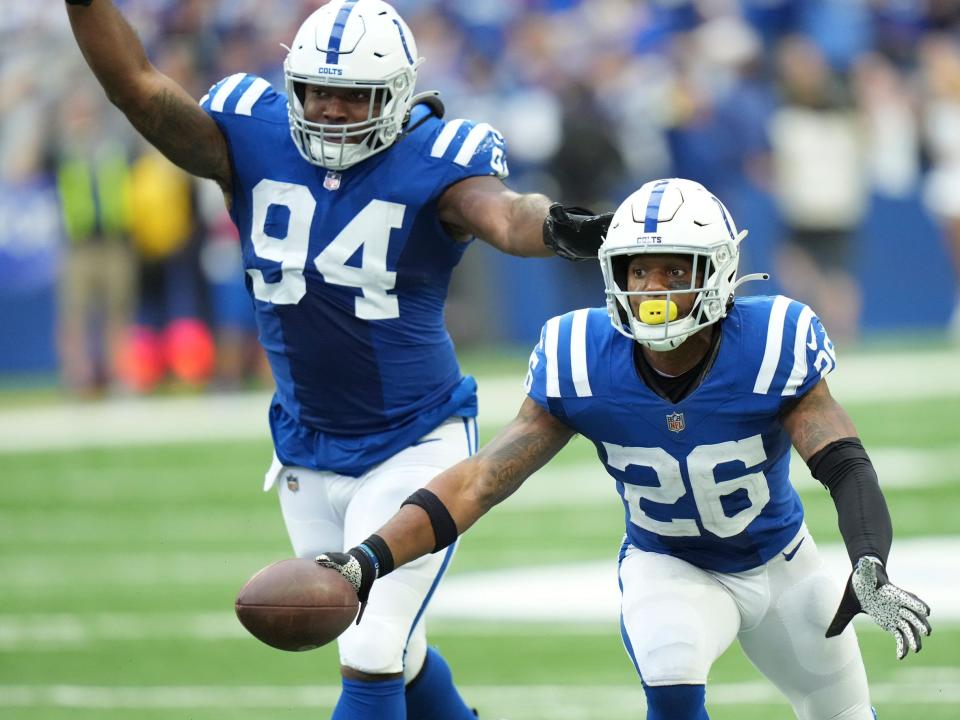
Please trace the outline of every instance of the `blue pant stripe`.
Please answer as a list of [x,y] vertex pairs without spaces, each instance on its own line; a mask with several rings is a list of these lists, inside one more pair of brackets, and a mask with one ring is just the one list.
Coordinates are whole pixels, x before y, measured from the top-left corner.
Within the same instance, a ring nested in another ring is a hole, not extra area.
[[[476,440],[476,418],[462,418],[467,442],[468,456],[472,456],[477,452]],[[473,421],[474,431],[474,435],[472,439],[471,435],[471,419]]]
[[[621,609],[620,620],[620,629],[623,644],[633,664],[638,675],[642,682],[642,677],[631,642],[627,633]],[[620,575],[620,567],[625,556],[629,544],[624,539],[618,558],[618,584],[622,596],[623,590],[623,584]]]
[[413,632],[421,618],[448,566],[451,560],[456,547],[456,543],[449,546],[444,552],[444,559],[438,572],[429,590],[426,595],[422,604],[410,627],[406,643],[408,644]]
[[[410,628],[407,639],[408,643],[417,624],[420,620],[451,560],[456,547],[456,542],[445,549],[445,556],[442,564]],[[470,426],[471,420],[476,434],[476,419],[463,417],[463,421],[467,441],[468,455],[472,456],[475,452],[475,445],[472,445],[471,440]]]

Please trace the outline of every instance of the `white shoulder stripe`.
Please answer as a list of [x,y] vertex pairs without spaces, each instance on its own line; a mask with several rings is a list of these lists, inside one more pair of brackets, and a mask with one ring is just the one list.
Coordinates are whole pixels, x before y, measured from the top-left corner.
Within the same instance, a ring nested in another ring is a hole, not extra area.
[[546,362],[546,397],[560,397],[558,363],[558,348],[560,317],[555,317],[547,322],[544,341],[544,351]]
[[252,112],[253,107],[270,86],[269,82],[262,78],[257,78],[245,91],[238,102],[235,112],[236,114],[250,116]]
[[246,76],[244,73],[238,73],[229,77],[218,90],[214,96],[211,103],[211,110],[217,112],[222,112],[227,101],[235,89]]
[[449,147],[460,128],[466,121],[463,119],[454,119],[447,123],[437,138],[431,150],[431,157],[437,158],[442,157]]
[[586,331],[589,309],[582,309],[574,312],[573,317],[570,348],[571,356],[571,371],[577,397],[588,397],[593,396],[589,381],[586,348]]
[[813,316],[813,311],[806,305],[799,316],[794,344],[794,364],[789,378],[782,393],[783,396],[795,395],[799,387],[807,375],[808,369],[806,346],[807,337]]
[[779,364],[783,335],[785,314],[791,300],[783,296],[777,296],[772,307],[768,325],[765,350],[761,366],[753,392],[759,394],[766,394],[769,390],[777,368]]
[[199,100],[198,105],[202,106],[206,103],[209,98],[209,93],[207,93]]
[[471,129],[454,160],[456,164],[463,166],[469,165],[470,161],[483,139],[493,130],[492,126],[486,123],[480,123]]

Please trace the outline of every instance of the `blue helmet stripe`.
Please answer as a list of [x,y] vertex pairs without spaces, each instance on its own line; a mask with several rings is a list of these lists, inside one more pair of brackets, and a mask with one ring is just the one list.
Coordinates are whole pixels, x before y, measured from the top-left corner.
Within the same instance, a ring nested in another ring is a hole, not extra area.
[[359,0],[347,0],[341,7],[336,18],[327,47],[326,63],[330,64],[336,64],[338,60],[344,29],[350,14]]
[[724,208],[722,204],[715,196],[711,196],[712,198],[717,204],[725,223],[727,229],[730,236],[731,240],[736,240],[735,236],[730,224],[727,213]]
[[669,181],[664,180],[657,183],[651,193],[645,215],[644,230],[645,233],[651,233],[656,232],[658,225],[658,220],[659,210],[662,198]]
[[414,64],[414,59],[411,54],[409,50],[403,30],[398,20],[394,17],[393,22],[396,26],[400,35],[402,45],[409,63],[412,65]]

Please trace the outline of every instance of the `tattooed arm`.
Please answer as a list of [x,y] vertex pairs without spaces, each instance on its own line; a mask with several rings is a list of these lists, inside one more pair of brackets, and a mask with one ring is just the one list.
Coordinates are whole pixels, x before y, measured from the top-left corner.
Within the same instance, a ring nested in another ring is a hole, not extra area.
[[881,627],[895,636],[897,659],[903,659],[910,650],[919,651],[922,646],[921,637],[930,635],[929,606],[915,595],[891,583],[885,567],[892,543],[892,525],[890,515],[874,469],[849,416],[830,394],[825,379],[821,381],[782,416],[782,421],[799,453],[810,468],[812,475],[829,489],[837,511],[839,528],[853,568],[837,611],[824,634],[829,638],[840,634],[856,614],[865,612]]
[[[439,498],[448,510],[461,534],[495,505],[508,497],[532,474],[543,466],[561,450],[575,433],[527,397],[515,419],[475,456],[461,462],[434,478],[426,487]],[[435,536],[426,512],[420,506],[406,505],[376,533],[386,541],[398,566],[430,552],[434,548]]]
[[231,188],[231,170],[226,140],[214,121],[181,86],[152,66],[136,33],[109,0],[95,0],[88,6],[68,4],[67,10],[75,38],[88,64],[95,74],[111,102],[124,112],[136,129],[174,163],[194,175],[216,180],[226,194]]
[[831,395],[825,380],[820,380],[813,388],[785,413],[781,419],[797,451],[805,462],[832,442],[845,438],[856,437],[857,433],[853,423],[848,414]]

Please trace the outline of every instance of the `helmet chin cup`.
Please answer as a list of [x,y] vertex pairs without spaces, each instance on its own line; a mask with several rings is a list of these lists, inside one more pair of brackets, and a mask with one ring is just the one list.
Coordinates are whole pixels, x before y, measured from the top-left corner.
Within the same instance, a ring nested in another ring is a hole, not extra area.
[[316,134],[311,134],[309,140],[311,157],[322,159],[322,167],[332,170],[340,170],[345,169],[362,161],[371,155],[367,150],[364,142],[353,144],[342,142],[335,142],[327,140]]
[[[702,328],[694,322],[694,311],[682,318],[676,319],[676,304],[671,300],[649,300],[641,303],[641,318],[636,317],[632,312],[628,316],[628,325],[631,335],[638,343],[656,351],[668,351],[676,348],[692,335]],[[643,321],[643,305],[650,302],[657,303],[667,303],[671,306],[671,312],[661,321],[658,317],[654,323]]]

